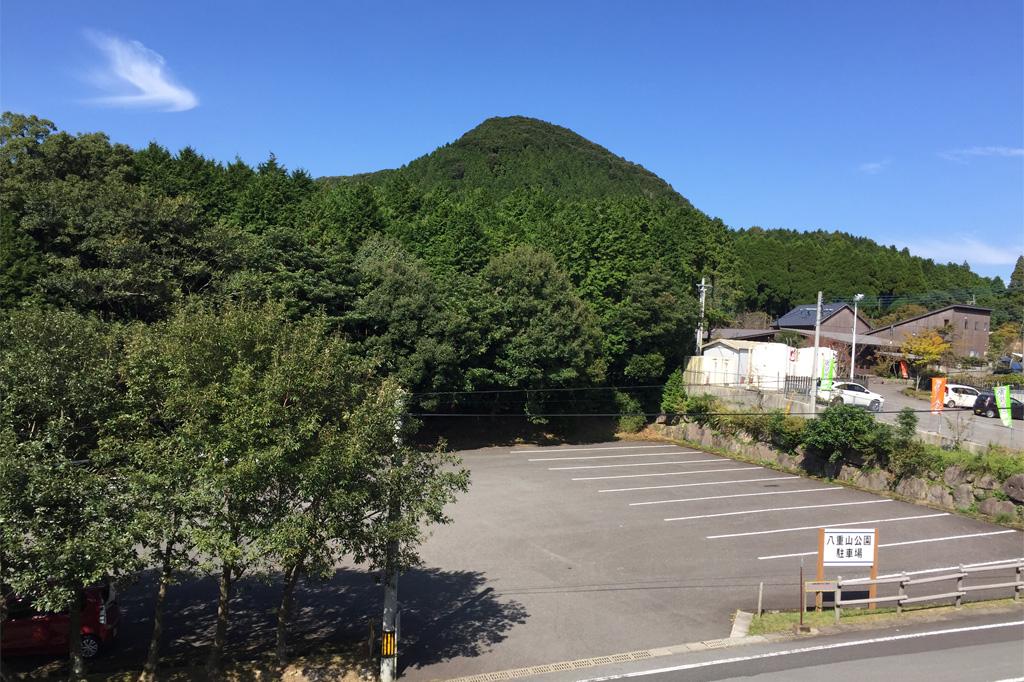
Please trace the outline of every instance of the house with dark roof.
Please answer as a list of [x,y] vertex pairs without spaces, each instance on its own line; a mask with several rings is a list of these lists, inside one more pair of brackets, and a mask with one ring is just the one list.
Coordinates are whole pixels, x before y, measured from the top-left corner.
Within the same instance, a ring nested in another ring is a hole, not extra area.
[[953,354],[960,357],[984,357],[987,350],[990,325],[991,309],[968,305],[951,305],[944,308],[871,330],[867,333],[871,338],[888,340],[889,345],[898,346],[908,337],[928,331],[944,331],[952,346]]
[[[821,328],[822,332],[852,333],[854,321],[854,309],[846,303],[829,303],[822,305],[821,320]],[[776,329],[813,330],[815,326],[816,304],[798,306],[778,319],[774,325]],[[858,313],[856,317],[858,335],[867,333],[871,327],[863,317]]]

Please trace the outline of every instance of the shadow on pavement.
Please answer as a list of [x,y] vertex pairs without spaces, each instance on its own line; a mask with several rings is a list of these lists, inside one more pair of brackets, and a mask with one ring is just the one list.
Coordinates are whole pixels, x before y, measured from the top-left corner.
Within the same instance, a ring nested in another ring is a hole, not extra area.
[[[500,599],[481,572],[419,568],[403,574],[398,585],[402,612],[400,652],[400,666],[420,668],[455,657],[476,657],[503,640],[514,626],[524,623],[528,615],[520,602]],[[384,592],[366,571],[340,568],[329,581],[307,580],[297,588],[289,640],[292,655],[351,651],[356,643],[365,642],[371,620],[379,628]],[[205,662],[215,623],[217,584],[212,576],[186,576],[168,591],[161,661],[162,667],[196,666]],[[249,578],[239,581],[232,600],[226,661],[243,661],[272,656],[275,647],[277,607],[281,591],[279,575],[266,580]],[[152,571],[140,575],[135,583],[121,587],[122,626],[115,647],[90,663],[90,671],[103,673],[142,667],[152,629],[152,614],[156,576]],[[13,673],[35,677],[64,674],[64,658],[23,657],[3,661]]]

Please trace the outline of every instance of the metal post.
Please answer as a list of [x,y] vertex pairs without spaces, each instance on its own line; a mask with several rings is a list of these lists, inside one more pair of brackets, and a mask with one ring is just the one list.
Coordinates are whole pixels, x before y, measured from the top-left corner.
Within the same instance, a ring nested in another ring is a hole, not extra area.
[[703,276],[701,282],[698,286],[700,294],[700,313],[696,335],[696,349],[695,354],[698,356],[702,355],[702,349],[704,332],[703,328],[706,294],[706,290],[712,287],[705,284],[705,279]]
[[851,380],[855,380],[855,362],[856,352],[857,326],[857,311],[859,301],[864,298],[864,294],[856,294],[854,297],[854,314],[852,334],[851,356],[850,375]]
[[902,614],[903,601],[906,597],[906,587],[909,577],[905,572],[899,584],[898,596],[901,598],[896,601],[896,610],[898,616]]
[[804,613],[806,606],[804,575],[804,564],[803,557],[801,557],[800,562],[800,603],[799,626],[799,632],[804,632]]
[[[762,614],[763,592],[763,580],[759,584],[757,606],[757,614],[759,618]],[[1017,593],[1015,593],[1015,599],[1017,599]],[[1018,565],[1018,575],[1020,569]]]
[[963,589],[964,569],[963,565],[959,565],[959,574],[957,578],[957,585],[956,583],[957,594],[955,598],[955,606],[959,608],[962,604]]
[[841,616],[842,586],[842,577],[837,575],[836,589],[834,593],[834,604],[835,624],[839,622]]
[[[382,623],[380,677],[381,682],[394,682],[397,678],[397,620],[398,602],[397,598],[398,582],[398,572],[393,565],[388,570],[387,581],[385,585],[384,608]],[[392,543],[394,547],[394,553],[389,549],[390,556],[397,556],[397,543]]]
[[819,291],[817,297],[814,342],[814,348],[812,358],[811,397],[811,404],[810,408],[812,416],[816,415],[816,404],[818,392],[818,359],[820,336],[821,310],[822,304],[822,292]]
[[[380,682],[394,682],[398,676],[397,670],[398,622],[399,617],[398,590],[399,567],[398,562],[400,546],[397,540],[388,543],[385,564],[385,588],[381,635]],[[393,437],[394,448],[393,465],[397,467],[402,466],[402,418],[405,396],[404,392],[400,392],[397,399],[395,430]],[[397,496],[396,491],[389,491],[392,495],[388,511],[389,525],[397,523],[401,515],[401,501]]]

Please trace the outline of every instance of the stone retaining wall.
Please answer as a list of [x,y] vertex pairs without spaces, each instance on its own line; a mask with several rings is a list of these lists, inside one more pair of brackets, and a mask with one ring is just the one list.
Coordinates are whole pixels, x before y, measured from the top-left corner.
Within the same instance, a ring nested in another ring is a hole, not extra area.
[[803,452],[792,454],[783,452],[765,443],[755,442],[741,436],[733,437],[719,434],[710,429],[694,423],[677,425],[654,424],[650,428],[659,435],[736,455],[742,459],[766,463],[774,467],[793,473],[830,477],[866,490],[896,495],[909,501],[951,511],[975,511],[1000,522],[1021,527],[1024,523],[1024,474],[1016,474],[1001,482],[989,474],[974,474],[954,465],[946,469],[939,477],[907,477],[896,482],[887,470],[863,469],[849,465],[838,466]]

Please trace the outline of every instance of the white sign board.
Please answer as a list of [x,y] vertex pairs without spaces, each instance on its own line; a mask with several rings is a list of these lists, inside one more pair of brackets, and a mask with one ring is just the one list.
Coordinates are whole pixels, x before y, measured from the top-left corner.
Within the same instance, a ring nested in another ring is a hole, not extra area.
[[870,567],[873,563],[876,549],[875,529],[824,528],[823,566]]

